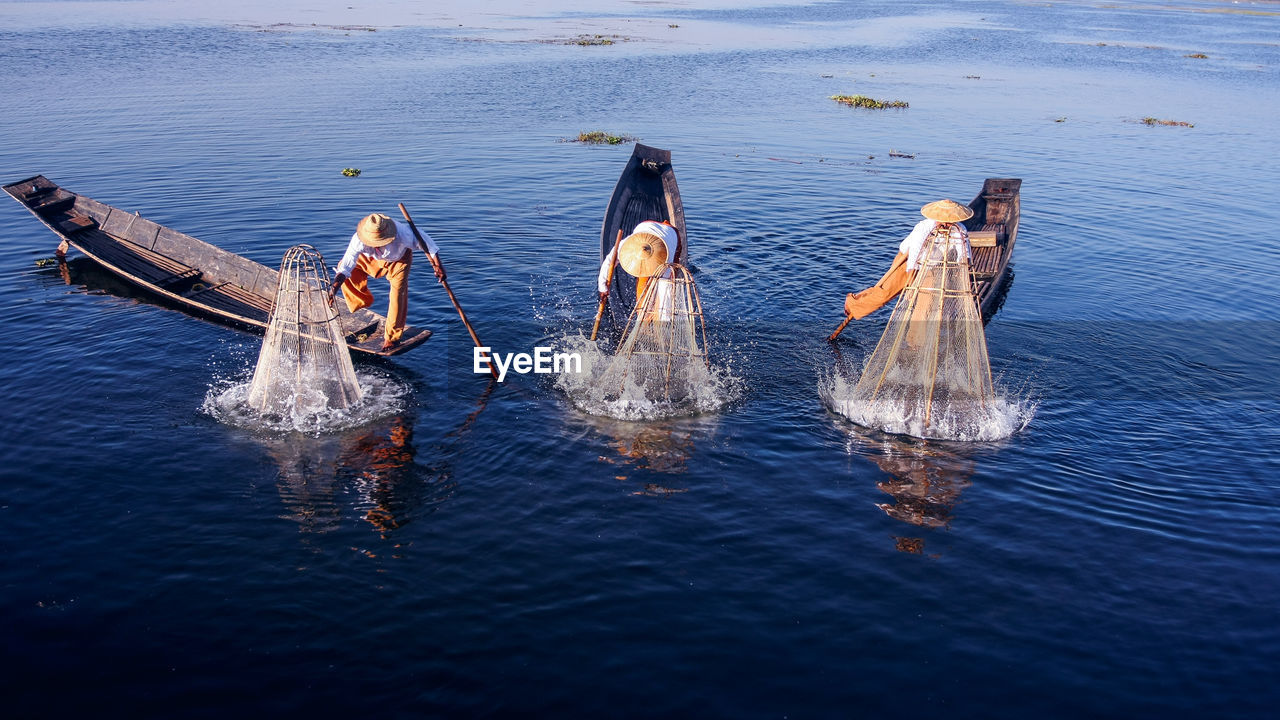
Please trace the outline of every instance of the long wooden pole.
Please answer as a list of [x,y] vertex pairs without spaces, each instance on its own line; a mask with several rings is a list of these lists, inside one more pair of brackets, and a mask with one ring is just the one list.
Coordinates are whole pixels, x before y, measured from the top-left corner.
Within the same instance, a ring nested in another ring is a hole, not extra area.
[[[465,313],[458,302],[446,279],[438,277],[438,280],[445,290],[451,302],[454,306],[476,347],[484,347],[470,323]],[[413,232],[419,248],[431,259],[430,253],[421,234],[414,223],[404,204],[400,202],[398,206]],[[493,362],[489,362],[490,374],[496,379],[499,377]]]
[[612,260],[607,274],[606,287],[606,293],[605,297],[601,298],[590,338],[591,341],[595,341],[606,304],[607,299],[607,295],[612,285],[612,280],[615,268],[618,263],[618,250],[623,234],[621,227],[618,231],[612,253]]
[[834,342],[836,339],[846,327],[853,319],[853,315],[849,314],[845,319],[827,339],[830,342]]

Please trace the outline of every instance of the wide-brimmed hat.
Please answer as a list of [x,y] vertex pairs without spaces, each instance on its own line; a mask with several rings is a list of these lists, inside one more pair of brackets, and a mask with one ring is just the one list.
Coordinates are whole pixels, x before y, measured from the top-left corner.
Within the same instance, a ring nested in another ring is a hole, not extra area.
[[626,237],[621,243],[618,250],[618,263],[629,274],[636,277],[650,277],[667,262],[668,250],[664,241],[656,235],[645,232],[636,232]]
[[357,228],[357,235],[362,243],[369,247],[380,247],[389,244],[396,238],[397,232],[395,222],[387,215],[379,213],[374,213],[367,216],[360,221]]
[[927,204],[921,208],[921,212],[924,217],[939,222],[951,223],[960,222],[973,216],[974,212],[970,207],[958,203],[949,199],[945,199]]

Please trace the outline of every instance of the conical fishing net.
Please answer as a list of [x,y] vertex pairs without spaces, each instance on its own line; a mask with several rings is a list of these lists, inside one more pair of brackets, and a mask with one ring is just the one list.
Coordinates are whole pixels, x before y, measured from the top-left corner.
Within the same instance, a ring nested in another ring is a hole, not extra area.
[[361,401],[361,393],[336,311],[328,303],[329,271],[321,255],[310,245],[296,245],[286,251],[281,264],[275,300],[248,395],[248,404],[261,413],[294,416],[347,408]]
[[670,263],[662,266],[645,284],[643,293],[630,314],[618,350],[600,382],[610,394],[633,395],[638,392],[651,402],[677,402],[696,394],[700,386],[708,383],[708,364],[702,308],[696,286],[689,271],[681,264]]
[[950,421],[983,412],[993,399],[993,389],[982,319],[975,297],[967,241],[952,235],[950,225],[940,223],[926,240],[918,260],[918,271],[902,292],[884,332],[865,367],[851,398],[854,405],[875,409],[875,416],[889,414],[913,421],[910,425],[925,428],[945,414]]

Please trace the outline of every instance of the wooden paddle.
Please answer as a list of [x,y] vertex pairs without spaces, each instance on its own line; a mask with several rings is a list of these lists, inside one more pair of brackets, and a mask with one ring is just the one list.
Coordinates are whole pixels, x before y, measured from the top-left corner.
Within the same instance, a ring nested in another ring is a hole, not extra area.
[[606,304],[608,292],[611,287],[614,270],[618,262],[618,250],[623,234],[621,227],[618,231],[612,253],[612,260],[607,275],[605,297],[601,298],[590,338],[591,341],[595,341],[597,336],[598,330]]
[[[451,302],[454,306],[476,347],[484,347],[470,323],[465,313],[458,302],[446,279],[441,276],[438,280],[445,290]],[[400,202],[398,206],[413,232],[418,245],[435,267],[435,262],[431,255],[421,234],[414,223],[404,204]],[[489,362],[490,374],[496,379],[499,377],[493,362]]]

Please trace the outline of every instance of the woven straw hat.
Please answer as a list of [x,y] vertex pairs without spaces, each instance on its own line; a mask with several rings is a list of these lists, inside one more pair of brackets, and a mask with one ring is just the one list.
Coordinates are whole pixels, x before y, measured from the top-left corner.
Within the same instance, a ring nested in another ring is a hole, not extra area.
[[664,241],[656,235],[644,232],[630,234],[621,243],[618,250],[618,262],[625,271],[634,277],[650,277],[666,263],[669,252]]
[[381,247],[390,243],[396,238],[397,232],[395,223],[389,216],[379,213],[375,213],[367,216],[360,221],[357,228],[357,235],[362,243],[369,247]]
[[970,207],[955,202],[949,199],[945,199],[924,205],[921,209],[922,215],[927,218],[939,222],[951,223],[960,222],[973,216],[974,212]]

